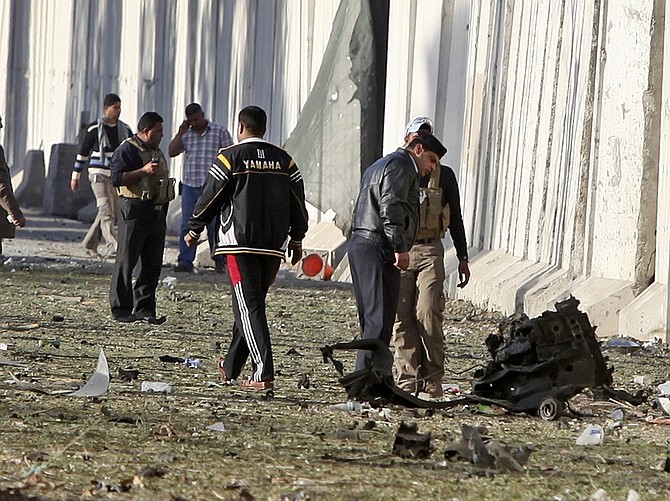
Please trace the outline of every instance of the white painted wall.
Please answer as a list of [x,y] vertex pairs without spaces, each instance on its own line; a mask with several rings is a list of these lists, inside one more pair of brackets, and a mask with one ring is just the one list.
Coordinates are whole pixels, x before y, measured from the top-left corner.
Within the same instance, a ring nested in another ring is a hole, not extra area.
[[[470,34],[466,110],[461,181],[470,237],[478,252],[472,263],[473,283],[457,295],[508,313],[521,310],[535,316],[570,294],[577,296],[602,335],[632,335],[644,337],[667,332],[668,222],[667,126],[668,106],[668,71],[663,71],[664,83],[657,82],[662,68],[667,68],[669,37],[663,38],[665,4],[651,0],[633,0],[542,2],[519,0],[513,1],[473,1]],[[656,45],[665,43],[665,57]],[[660,130],[655,117],[661,111]]]

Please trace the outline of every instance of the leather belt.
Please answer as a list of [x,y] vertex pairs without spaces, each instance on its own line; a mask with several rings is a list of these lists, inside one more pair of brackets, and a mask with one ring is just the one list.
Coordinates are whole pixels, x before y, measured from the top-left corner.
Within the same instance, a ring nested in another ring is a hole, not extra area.
[[414,244],[420,244],[418,245],[427,244],[431,244],[436,242],[437,240],[437,238],[431,238],[429,239],[425,239],[415,240]]
[[374,241],[383,243],[387,241],[385,234],[383,234],[371,231],[369,230],[359,229],[353,231],[353,233],[366,239]]

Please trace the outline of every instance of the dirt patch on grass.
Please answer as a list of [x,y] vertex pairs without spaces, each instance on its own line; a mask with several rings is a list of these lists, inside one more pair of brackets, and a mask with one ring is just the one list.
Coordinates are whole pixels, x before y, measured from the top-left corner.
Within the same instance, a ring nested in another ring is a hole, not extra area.
[[[323,364],[319,347],[355,337],[358,330],[354,297],[348,285],[296,281],[285,271],[269,295],[268,313],[278,374],[274,398],[220,383],[215,363],[227,346],[233,321],[229,286],[222,277],[211,272],[177,277],[173,288],[159,288],[157,313],[169,317],[165,325],[121,324],[112,321],[108,312],[109,262],[88,266],[79,262],[52,267],[14,263],[0,269],[1,294],[0,341],[11,349],[0,353],[28,367],[0,366],[0,499],[213,499],[462,499],[585,499],[604,488],[614,500],[623,500],[632,488],[645,500],[668,498],[668,473],[663,471],[669,447],[670,425],[648,423],[648,418],[661,416],[649,403],[636,408],[616,402],[594,402],[587,393],[571,400],[571,406],[587,415],[544,422],[535,416],[513,415],[490,406],[474,405],[433,412],[392,407],[351,413],[330,407],[347,400],[332,364]],[[468,392],[474,371],[489,360],[483,339],[497,328],[500,316],[454,300],[448,304],[444,328],[447,341],[447,381]],[[464,462],[447,462],[443,456],[447,443],[460,437],[462,425],[485,426],[497,441],[512,445],[532,444],[533,451],[523,473],[499,473]],[[668,378],[670,360],[662,346],[630,352],[606,351],[614,368],[614,386],[634,392],[643,387],[632,382],[635,375],[645,375],[651,389]],[[420,432],[431,434],[432,452],[427,460],[402,459],[391,454],[395,435],[401,422],[416,423]],[[112,376],[109,392],[100,398],[74,398],[63,395],[81,386],[94,371],[100,347],[104,347]],[[575,446],[576,437],[590,423],[603,425],[606,437],[600,446]],[[157,381],[171,383],[175,391],[166,395],[141,392],[141,381]],[[158,360],[161,355],[201,359],[200,369]],[[125,382],[117,370],[130,367],[139,370],[139,378]],[[354,352],[338,352],[347,372],[353,369]],[[608,417],[617,407],[626,415],[618,425]],[[20,390],[12,376],[34,388]]]

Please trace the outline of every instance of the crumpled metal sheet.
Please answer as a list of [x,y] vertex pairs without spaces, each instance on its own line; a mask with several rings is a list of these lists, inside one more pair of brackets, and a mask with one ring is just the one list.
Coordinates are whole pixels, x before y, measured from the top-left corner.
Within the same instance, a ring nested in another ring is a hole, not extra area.
[[103,395],[109,390],[110,378],[108,363],[103,349],[101,347],[100,350],[97,365],[95,371],[83,387],[76,391],[69,394],[67,396],[80,397],[98,397]]

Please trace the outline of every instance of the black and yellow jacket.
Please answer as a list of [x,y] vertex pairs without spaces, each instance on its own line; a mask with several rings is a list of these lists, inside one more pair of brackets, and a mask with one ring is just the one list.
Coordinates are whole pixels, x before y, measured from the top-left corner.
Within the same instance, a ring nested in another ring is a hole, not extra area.
[[308,230],[308,217],[305,205],[304,185],[300,171],[291,156],[284,150],[260,138],[248,138],[235,145],[221,149],[207,175],[202,191],[189,222],[189,233],[196,239],[206,226],[218,214],[222,215],[215,254],[253,253],[284,257],[288,238],[300,243]]

